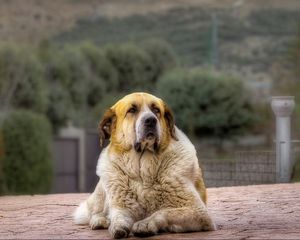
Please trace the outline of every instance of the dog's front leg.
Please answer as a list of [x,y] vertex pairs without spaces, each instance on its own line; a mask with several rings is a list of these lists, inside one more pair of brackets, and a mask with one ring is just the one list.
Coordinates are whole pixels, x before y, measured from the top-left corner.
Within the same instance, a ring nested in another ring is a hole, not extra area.
[[114,238],[123,238],[128,237],[133,225],[138,219],[142,219],[144,215],[144,211],[143,210],[137,201],[137,197],[135,193],[129,189],[122,186],[125,188],[118,188],[119,191],[114,192],[113,197],[111,198],[109,210],[110,225],[108,231],[109,229],[110,235]]
[[133,226],[132,231],[135,236],[149,236],[154,235],[160,231],[177,232],[206,231],[215,230],[216,228],[205,207],[187,207],[177,208],[163,209],[158,211],[154,213],[149,217],[137,222]]
[[[110,184],[108,188],[109,202],[109,213],[110,225],[109,229],[110,235],[114,238],[124,238],[128,236],[134,223],[138,217],[138,213],[140,212],[140,207],[137,201],[137,197],[133,191],[129,188],[128,181],[126,181],[126,178],[122,179],[114,178],[116,179],[111,180]],[[120,174],[119,177],[123,177]]]
[[128,210],[119,208],[113,205],[110,209],[110,219],[111,221],[110,225],[109,230],[111,236],[116,239],[129,237],[128,236],[129,234],[131,229],[134,222],[132,216]]

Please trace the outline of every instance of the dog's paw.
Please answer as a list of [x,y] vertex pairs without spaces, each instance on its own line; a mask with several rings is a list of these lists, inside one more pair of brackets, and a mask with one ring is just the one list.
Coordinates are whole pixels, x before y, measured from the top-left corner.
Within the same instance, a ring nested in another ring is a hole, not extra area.
[[133,232],[134,236],[143,237],[151,236],[157,234],[159,229],[158,229],[157,225],[155,221],[150,219],[144,219],[146,220],[142,220],[135,223],[132,228],[132,234]]
[[127,238],[129,236],[130,230],[128,227],[124,226],[116,226],[114,227],[110,226],[109,230],[110,234],[114,239]]
[[96,229],[104,229],[108,228],[110,223],[109,224],[109,220],[105,217],[97,215],[93,215],[90,220],[89,224],[91,228],[91,229],[95,230]]
[[207,222],[203,224],[202,229],[202,231],[213,231],[217,230],[217,228],[214,222],[213,222],[210,218],[208,222],[207,220]]

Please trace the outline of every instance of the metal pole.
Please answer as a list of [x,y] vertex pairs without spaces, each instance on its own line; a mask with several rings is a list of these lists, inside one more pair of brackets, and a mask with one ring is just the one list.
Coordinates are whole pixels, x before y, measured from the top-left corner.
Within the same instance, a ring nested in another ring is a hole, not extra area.
[[218,17],[216,13],[212,13],[212,29],[211,50],[211,64],[217,69],[219,65],[219,61],[218,44]]

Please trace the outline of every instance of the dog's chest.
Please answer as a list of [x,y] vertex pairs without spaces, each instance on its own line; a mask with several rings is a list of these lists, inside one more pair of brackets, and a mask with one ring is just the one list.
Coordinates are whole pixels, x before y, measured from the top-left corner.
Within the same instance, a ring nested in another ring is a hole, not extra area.
[[160,178],[161,172],[162,172],[160,159],[156,156],[152,154],[146,153],[144,153],[142,157],[136,154],[129,155],[124,155],[123,158],[122,165],[122,169],[124,172],[124,174],[128,176],[129,180],[146,186],[153,184],[158,181],[159,176]]
[[145,155],[142,159],[134,158],[128,159],[127,164],[123,164],[125,169],[124,173],[128,176],[129,190],[135,195],[138,202],[148,214],[158,209],[163,205],[170,204],[171,200],[169,199],[171,195],[176,195],[176,192],[171,192],[175,189],[168,184],[174,184],[167,181],[168,177],[168,164],[163,160],[156,157]]

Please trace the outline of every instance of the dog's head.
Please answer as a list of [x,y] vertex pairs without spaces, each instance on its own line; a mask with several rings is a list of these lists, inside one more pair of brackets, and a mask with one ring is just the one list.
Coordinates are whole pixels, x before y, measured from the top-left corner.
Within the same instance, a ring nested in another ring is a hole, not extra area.
[[106,111],[102,120],[99,125],[100,139],[101,143],[105,139],[109,139],[115,148],[120,151],[127,151],[133,148],[138,152],[145,150],[156,152],[160,149],[164,149],[168,144],[172,138],[176,140],[174,119],[170,109],[168,107],[162,100],[150,94],[144,93],[132,93],[119,100],[116,104]]

